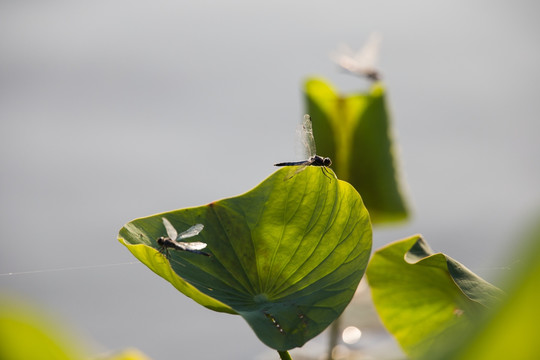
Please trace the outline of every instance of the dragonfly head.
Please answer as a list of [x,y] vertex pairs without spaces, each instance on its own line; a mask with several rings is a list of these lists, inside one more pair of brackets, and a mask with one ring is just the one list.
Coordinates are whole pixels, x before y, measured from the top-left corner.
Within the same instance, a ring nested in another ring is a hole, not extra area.
[[323,165],[328,167],[331,166],[332,162],[330,158],[329,157],[325,157],[323,160]]
[[161,237],[157,239],[157,244],[161,246],[163,246],[165,242],[165,237]]

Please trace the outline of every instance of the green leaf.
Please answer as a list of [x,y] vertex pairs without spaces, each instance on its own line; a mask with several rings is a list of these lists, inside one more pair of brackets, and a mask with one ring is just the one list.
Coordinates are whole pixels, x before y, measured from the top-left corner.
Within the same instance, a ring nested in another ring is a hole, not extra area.
[[79,340],[74,338],[67,330],[57,324],[57,320],[42,313],[18,298],[9,298],[1,296],[0,301],[0,359],[19,360],[35,359],[46,360],[72,360],[89,358],[86,349]]
[[458,350],[437,358],[438,359],[480,360],[503,359],[540,359],[540,343],[538,339],[538,327],[540,321],[540,223],[537,219],[536,230],[522,248],[519,255],[520,265],[514,269],[507,280],[508,288],[508,295],[504,302],[490,317],[488,321],[480,323],[476,330]]
[[408,215],[404,197],[400,188],[395,147],[391,132],[391,123],[386,104],[385,90],[380,82],[375,83],[369,93],[359,93],[341,96],[326,82],[320,79],[308,79],[305,84],[306,112],[311,115],[316,143],[319,155],[331,157],[337,176],[351,183],[361,195],[370,214],[373,223],[392,222],[406,219]]
[[[286,181],[291,169],[280,169],[252,190],[239,196],[214,202],[204,206],[183,209],[134,220],[121,229],[119,239],[140,260],[156,273],[170,282],[179,290],[199,303],[213,310],[240,314],[249,324],[261,340],[270,347],[281,351],[300,346],[318,334],[339,316],[351,299],[367,265],[371,247],[371,228],[369,216],[357,191],[348,183],[326,176],[320,168],[310,167]],[[211,256],[171,250],[169,263],[158,251],[156,239],[165,235],[161,217],[166,217],[179,232],[197,223],[204,224],[204,230],[192,240],[209,244],[205,249]]]
[[466,336],[474,326],[485,314],[485,309],[497,303],[503,295],[502,291],[480,278],[455,260],[441,253],[435,254],[418,234],[409,238],[395,242],[376,251],[371,260],[367,272],[367,276],[375,306],[384,325],[395,337],[407,354],[414,358],[441,352],[450,345],[448,339],[456,340],[461,336]]
[[7,297],[1,294],[0,299],[0,360],[26,360],[30,359],[49,360],[75,360],[79,359],[110,360],[151,360],[138,350],[133,348],[110,354],[100,354],[96,356],[89,356],[89,352],[84,341],[74,336],[73,332],[58,323],[58,319],[49,315],[29,304],[23,299],[16,297]]

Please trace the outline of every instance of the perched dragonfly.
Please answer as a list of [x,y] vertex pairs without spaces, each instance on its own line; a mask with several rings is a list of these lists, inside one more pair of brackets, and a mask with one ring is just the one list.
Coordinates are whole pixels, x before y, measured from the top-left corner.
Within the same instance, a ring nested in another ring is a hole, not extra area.
[[161,248],[159,252],[166,253],[169,248],[209,256],[211,255],[200,250],[204,249],[208,244],[201,242],[184,242],[180,241],[197,235],[201,232],[205,225],[199,224],[194,225],[182,233],[178,234],[176,230],[166,218],[162,218],[168,237],[161,237],[157,239],[157,243]]
[[326,177],[329,172],[327,168],[332,164],[330,157],[322,157],[316,154],[316,147],[313,132],[311,118],[308,114],[305,114],[301,129],[301,136],[305,151],[308,158],[307,160],[292,162],[282,162],[273,165],[276,166],[300,166],[286,180],[291,178],[295,175],[304,170],[308,166],[320,166]]
[[373,81],[377,81],[380,80],[380,73],[376,68],[381,40],[381,36],[377,33],[372,33],[365,45],[359,51],[354,52],[346,45],[341,45],[336,54],[333,55],[333,60],[343,69],[359,76],[363,76]]

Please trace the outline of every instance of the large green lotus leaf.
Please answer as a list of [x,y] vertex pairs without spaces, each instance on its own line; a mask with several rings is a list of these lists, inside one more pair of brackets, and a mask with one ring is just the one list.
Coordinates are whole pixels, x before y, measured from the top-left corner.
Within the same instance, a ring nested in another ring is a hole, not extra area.
[[431,354],[441,353],[457,342],[459,337],[466,336],[485,314],[485,310],[497,303],[502,296],[502,291],[482,279],[453,259],[441,253],[434,253],[418,234],[409,238],[395,242],[376,251],[373,256],[368,267],[367,276],[376,309],[384,325],[395,337],[406,353],[414,359]]
[[385,90],[380,82],[375,83],[369,92],[346,95],[339,95],[330,84],[320,79],[308,79],[305,84],[306,112],[311,115],[316,143],[319,155],[331,157],[337,176],[351,183],[361,195],[370,214],[373,223],[393,222],[406,219],[409,214],[400,188],[399,177],[396,164],[397,160],[391,126],[390,116],[387,109]]
[[[286,181],[291,170],[286,168],[277,171],[251,191],[239,196],[214,202],[204,206],[183,209],[134,220],[120,230],[120,240],[140,260],[186,295],[210,309],[239,314],[245,319],[263,342],[274,349],[285,350],[300,346],[318,334],[339,316],[351,299],[367,265],[371,247],[371,226],[369,216],[358,193],[350,184],[325,175],[320,168],[310,167]],[[158,250],[156,238],[166,235],[161,218],[166,217],[179,232],[199,222],[205,226],[201,234],[189,240],[206,242],[208,246],[204,250],[212,256],[169,250],[169,262]]]

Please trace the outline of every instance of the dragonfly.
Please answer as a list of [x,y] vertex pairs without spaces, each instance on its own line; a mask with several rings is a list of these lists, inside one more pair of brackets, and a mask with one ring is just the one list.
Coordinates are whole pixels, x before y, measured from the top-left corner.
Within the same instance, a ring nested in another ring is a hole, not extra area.
[[161,237],[157,239],[157,244],[161,247],[160,252],[168,254],[168,249],[172,249],[184,251],[203,255],[210,256],[207,252],[200,251],[208,245],[203,242],[184,242],[179,240],[181,240],[196,236],[203,230],[204,226],[203,224],[198,224],[194,225],[182,233],[178,234],[177,231],[167,219],[163,217],[162,220],[168,236],[166,237]]
[[319,166],[325,175],[326,177],[329,172],[327,168],[333,163],[329,157],[322,157],[316,154],[316,147],[313,132],[311,119],[310,115],[306,114],[303,121],[301,129],[300,128],[302,141],[308,158],[307,160],[292,162],[283,162],[274,164],[274,166],[299,166],[286,180],[291,178],[302,171],[308,166]]
[[366,77],[372,81],[376,81],[380,80],[380,73],[376,68],[381,40],[381,36],[377,33],[371,34],[366,43],[359,51],[354,52],[346,45],[341,45],[336,54],[333,55],[333,60],[343,69],[353,74]]

